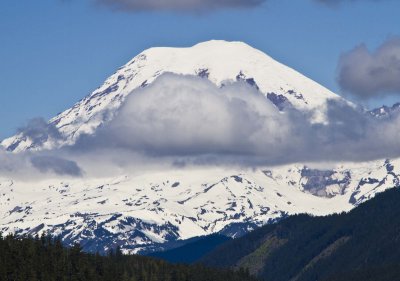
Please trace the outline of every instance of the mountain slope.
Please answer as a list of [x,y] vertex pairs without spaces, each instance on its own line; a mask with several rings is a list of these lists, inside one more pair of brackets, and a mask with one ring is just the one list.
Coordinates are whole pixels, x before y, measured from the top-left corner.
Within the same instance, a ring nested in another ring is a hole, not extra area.
[[[218,248],[203,259],[203,263],[211,266],[230,267],[244,267],[265,280],[365,280],[361,277],[368,273],[379,274],[384,267],[393,271],[393,265],[400,265],[400,243],[398,237],[398,230],[400,226],[400,208],[398,203],[400,199],[400,190],[392,189],[376,196],[375,198],[361,205],[347,214],[333,215],[325,217],[313,217],[306,215],[297,215],[284,220],[277,224],[265,226],[243,237],[227,243]],[[378,274],[373,278],[369,277],[369,280],[383,280]],[[396,273],[400,272],[397,266]],[[390,277],[394,274],[386,274]]]
[[[249,169],[238,167],[218,167],[204,165],[192,167],[175,167],[144,172],[120,171],[117,176],[84,176],[74,178],[56,175],[33,179],[0,177],[0,231],[26,235],[46,232],[60,237],[67,246],[79,241],[86,251],[105,252],[118,245],[126,252],[132,253],[157,251],[179,246],[182,240],[217,233],[231,237],[238,237],[264,224],[274,222],[292,214],[305,213],[324,215],[348,210],[373,197],[376,193],[400,184],[400,159],[389,160],[383,159],[364,163],[340,163],[326,167],[297,164]],[[309,116],[312,122],[324,122],[327,100],[341,98],[295,71],[275,61],[265,54],[243,43],[237,42],[211,41],[188,48],[152,48],[137,56],[108,79],[105,84],[71,108],[52,119],[49,125],[61,132],[54,137],[33,139],[23,133],[3,141],[2,145],[14,155],[49,149],[73,143],[83,134],[96,135],[97,129],[113,118],[126,98],[135,89],[147,86],[163,73],[168,72],[197,75],[222,87],[231,81],[242,80],[258,89],[281,111],[294,107]],[[285,114],[276,110],[279,115]]]
[[267,55],[242,42],[210,41],[198,44],[190,48],[151,48],[138,55],[108,78],[103,85],[69,109],[50,120],[51,124],[58,128],[62,135],[63,139],[49,138],[43,142],[38,143],[22,134],[4,140],[2,144],[8,151],[21,151],[32,149],[52,148],[73,143],[84,133],[91,134],[102,124],[110,120],[129,94],[136,89],[148,85],[165,72],[190,75],[197,75],[208,79],[219,86],[229,81],[243,80],[256,87],[264,94],[280,109],[286,106],[293,106],[302,111],[307,111],[318,109],[313,115],[314,121],[324,121],[324,109],[327,99],[340,99],[338,96],[315,82],[290,68],[277,62]]
[[167,251],[151,253],[149,256],[158,258],[174,263],[184,263],[189,264],[193,263],[197,261],[220,245],[226,242],[231,240],[230,238],[222,235],[210,235],[205,237],[195,238],[195,241],[189,241],[184,245]]
[[105,252],[112,247],[120,245],[125,252],[146,252],[174,247],[179,240],[193,237],[219,233],[232,237],[237,237],[255,228],[293,214],[304,213],[323,215],[350,210],[355,206],[373,197],[376,193],[399,185],[400,167],[400,160],[394,161],[378,161],[359,164],[341,164],[330,170],[312,169],[308,167],[292,165],[259,170],[207,169],[183,169],[114,178],[87,178],[51,179],[40,181],[0,180],[0,231],[21,234],[35,234],[45,231],[62,237],[65,244],[71,245],[78,241],[86,251]]

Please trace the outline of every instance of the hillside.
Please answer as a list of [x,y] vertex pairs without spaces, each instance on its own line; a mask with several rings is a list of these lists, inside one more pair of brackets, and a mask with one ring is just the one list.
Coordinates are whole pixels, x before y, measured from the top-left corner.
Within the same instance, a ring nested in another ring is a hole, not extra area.
[[156,252],[149,254],[149,256],[158,258],[174,263],[185,263],[189,264],[197,261],[207,254],[212,251],[220,245],[227,242],[231,240],[231,238],[220,235],[214,234],[209,236],[193,238],[188,241],[185,245],[179,247],[164,251],[160,252]]
[[392,189],[378,195],[374,198],[348,213],[323,217],[314,217],[307,215],[298,215],[290,217],[277,224],[265,226],[243,237],[224,244],[205,257],[202,261],[205,265],[213,266],[237,268],[241,267],[248,268],[251,273],[259,276],[264,280],[284,281],[319,280],[391,280],[400,273],[400,241],[399,237],[400,221],[400,190]]

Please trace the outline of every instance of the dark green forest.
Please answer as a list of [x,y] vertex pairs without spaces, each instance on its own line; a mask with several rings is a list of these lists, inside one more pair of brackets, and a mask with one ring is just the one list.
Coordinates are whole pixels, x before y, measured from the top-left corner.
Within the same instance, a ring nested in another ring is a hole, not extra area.
[[360,280],[364,281],[375,280],[384,281],[400,280],[400,189],[391,189],[377,196],[349,212],[325,217],[314,217],[307,215],[298,215],[290,217],[276,224],[265,226],[241,238],[233,240],[220,246],[201,260],[203,264],[223,268],[246,268],[251,272],[264,280],[273,281],[315,281],[322,280],[331,281]]
[[94,281],[198,281],[247,281],[256,281],[247,272],[240,270],[236,272],[222,269],[212,269],[199,265],[173,265],[161,260],[147,257],[132,255],[123,255],[119,249],[112,251],[106,256],[84,253],[79,245],[69,248],[63,247],[61,241],[44,236],[33,238],[17,238],[11,235],[4,237],[0,236],[0,281],[40,281],[83,281],[87,280]]

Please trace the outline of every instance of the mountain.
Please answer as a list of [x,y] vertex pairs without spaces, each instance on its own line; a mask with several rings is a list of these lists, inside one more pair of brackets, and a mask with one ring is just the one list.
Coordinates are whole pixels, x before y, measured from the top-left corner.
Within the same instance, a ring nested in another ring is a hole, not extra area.
[[296,215],[288,218],[276,224],[264,226],[241,238],[233,240],[224,244],[203,258],[202,262],[210,266],[239,268],[247,268],[251,273],[259,276],[264,280],[284,281],[319,280],[397,280],[400,272],[400,242],[399,238],[400,218],[400,189],[391,189],[362,204],[350,212],[322,217],[314,217],[307,215]]
[[[131,173],[125,172],[113,177],[70,177],[56,176],[44,179],[22,179],[0,176],[0,231],[20,235],[33,235],[44,232],[60,237],[67,246],[79,241],[85,251],[104,253],[119,245],[125,253],[147,253],[182,246],[182,241],[195,237],[217,234],[233,237],[238,237],[265,224],[278,221],[287,216],[300,213],[325,215],[349,210],[371,198],[377,193],[399,185],[400,159],[382,159],[363,163],[348,163],[308,165],[300,163],[272,167],[252,168],[203,166],[193,167],[174,167],[159,171],[150,170],[144,173]],[[113,118],[128,95],[136,89],[150,85],[160,75],[167,72],[197,75],[209,80],[221,87],[230,81],[242,80],[259,90],[274,105],[283,113],[290,108],[295,108],[309,116],[311,123],[326,122],[326,108],[328,99],[341,100],[337,95],[297,72],[277,62],[265,54],[243,43],[238,42],[210,41],[187,48],[154,48],[144,51],[118,70],[99,88],[69,109],[50,120],[49,125],[57,129],[60,133],[33,139],[22,133],[3,141],[1,145],[14,154],[39,150],[43,151],[72,144],[83,134],[95,135],[97,130]]]
[[395,103],[394,105],[390,107],[386,106],[382,106],[378,108],[374,109],[368,112],[373,116],[379,118],[389,117],[392,116],[400,111],[400,103]]
[[299,213],[322,215],[349,210],[372,197],[378,192],[399,184],[400,164],[397,160],[348,165],[330,170],[318,170],[300,166],[275,167],[268,170],[254,170],[247,171],[216,169],[179,170],[107,179],[88,179],[84,178],[56,179],[31,182],[4,180],[0,181],[0,209],[2,214],[0,228],[2,232],[12,232],[20,235],[40,233],[44,231],[62,237],[65,244],[71,245],[75,242],[80,242],[85,251],[105,252],[119,244],[125,252],[146,252],[180,246],[179,241],[193,237],[218,233],[232,237],[238,237],[251,230],[270,222],[274,222],[288,215]]
[[[244,43],[238,42],[211,41],[198,44],[190,48],[151,48],[139,54],[109,77],[102,86],[67,110],[50,120],[51,124],[58,128],[63,137],[61,144],[56,138],[51,138],[39,143],[20,134],[2,141],[2,145],[9,151],[22,151],[28,149],[52,148],[58,146],[74,143],[83,133],[88,134],[94,133],[99,126],[112,118],[115,112],[133,90],[151,84],[157,77],[166,72],[178,74],[197,75],[208,79],[219,86],[228,81],[243,80],[257,88],[264,94],[279,108],[291,105],[302,110],[312,110],[325,105],[327,99],[340,99],[340,97],[315,82],[257,50]],[[324,112],[320,108],[313,118],[317,121],[323,120]]]

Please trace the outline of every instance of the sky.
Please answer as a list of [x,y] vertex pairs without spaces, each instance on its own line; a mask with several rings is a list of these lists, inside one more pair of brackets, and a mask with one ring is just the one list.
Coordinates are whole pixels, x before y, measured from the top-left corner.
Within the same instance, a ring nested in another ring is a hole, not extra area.
[[[391,49],[390,39],[400,35],[400,26],[398,22],[399,0],[342,0],[334,1],[326,0],[206,1],[193,0],[186,2],[175,0],[172,7],[158,7],[157,1],[123,0],[45,0],[38,1],[20,0],[2,0],[0,4],[0,99],[1,103],[0,118],[0,138],[10,136],[30,119],[41,116],[47,119],[68,108],[95,89],[120,66],[145,49],[155,46],[190,46],[205,40],[218,39],[243,41],[263,51],[279,61],[295,69],[337,93],[344,95],[346,90],[357,92],[360,88],[352,81],[339,79],[338,69],[347,70],[348,62],[358,67],[348,71],[340,71],[350,78],[370,67],[363,62],[382,64],[385,60],[385,51],[379,51],[371,58],[368,52]],[[358,97],[359,101],[369,107],[396,102],[396,97],[370,94],[367,99]],[[398,86],[391,83],[386,90],[396,92]],[[211,5],[211,3],[231,2],[236,5]],[[368,90],[378,86],[370,85]],[[191,2],[189,6],[180,4]],[[358,99],[353,95],[350,99]]]

